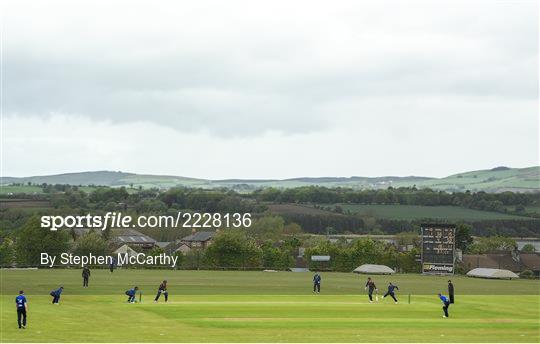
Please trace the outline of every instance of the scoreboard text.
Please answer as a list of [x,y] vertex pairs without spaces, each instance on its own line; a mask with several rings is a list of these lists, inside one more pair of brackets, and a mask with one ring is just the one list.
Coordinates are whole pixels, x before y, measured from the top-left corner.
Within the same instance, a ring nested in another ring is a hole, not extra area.
[[421,226],[422,236],[422,273],[433,274],[454,274],[455,233],[456,230],[455,225],[437,224],[426,224]]

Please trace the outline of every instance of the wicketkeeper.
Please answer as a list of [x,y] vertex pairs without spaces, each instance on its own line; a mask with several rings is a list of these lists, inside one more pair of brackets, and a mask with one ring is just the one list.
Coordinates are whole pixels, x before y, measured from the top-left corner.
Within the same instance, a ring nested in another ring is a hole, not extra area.
[[125,293],[128,297],[127,303],[135,303],[135,301],[136,293],[139,288],[136,285],[135,287],[131,289],[126,291]]

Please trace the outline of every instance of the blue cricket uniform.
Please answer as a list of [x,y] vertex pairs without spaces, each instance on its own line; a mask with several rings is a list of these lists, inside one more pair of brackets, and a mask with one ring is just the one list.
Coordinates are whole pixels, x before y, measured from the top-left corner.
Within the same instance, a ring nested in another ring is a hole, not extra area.
[[442,302],[443,302],[443,309],[444,315],[445,317],[449,317],[448,309],[450,305],[450,301],[449,300],[446,296],[442,295],[439,297]]
[[388,290],[387,293],[382,297],[384,298],[389,295],[393,298],[396,303],[397,301],[397,299],[396,299],[394,290],[396,289],[399,290],[399,287],[395,285],[391,284],[388,286]]
[[27,300],[25,296],[21,294],[19,294],[15,299],[17,310],[17,315],[18,327],[21,328],[26,326],[27,321],[26,308]]
[[62,292],[63,292],[63,288],[58,288],[58,289],[51,291],[50,295],[53,297],[52,303],[55,304],[59,304],[60,297]]
[[315,274],[313,278],[313,284],[314,282],[313,291],[314,292],[320,293],[321,280],[322,280],[321,276],[319,274]]
[[134,288],[126,291],[126,295],[128,295],[128,300],[126,301],[130,302],[134,302],[135,301],[136,291]]

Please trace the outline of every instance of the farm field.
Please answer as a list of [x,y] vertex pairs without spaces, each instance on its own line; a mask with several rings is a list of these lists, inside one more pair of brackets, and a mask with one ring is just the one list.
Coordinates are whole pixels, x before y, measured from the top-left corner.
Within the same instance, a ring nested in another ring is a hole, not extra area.
[[507,220],[530,219],[530,217],[476,210],[453,206],[427,206],[405,205],[374,205],[352,204],[339,204],[345,211],[349,211],[354,214],[371,215],[377,218],[383,218],[401,220],[430,219],[445,219],[450,221],[461,220],[469,221],[482,220]]
[[[538,342],[540,338],[539,328],[540,282],[533,280],[498,281],[457,277],[452,278],[456,287],[456,304],[450,307],[450,319],[442,318],[441,304],[435,293],[446,289],[447,277],[412,275],[374,276],[380,293],[389,280],[400,286],[398,305],[388,300],[369,304],[363,288],[367,276],[348,273],[322,273],[322,294],[311,294],[311,273],[223,271],[118,270],[111,274],[105,270],[92,270],[89,288],[82,288],[80,269],[44,270],[1,270],[0,321],[1,342],[465,342]],[[25,330],[17,330],[14,297],[20,288],[25,289],[29,304],[29,327]],[[170,303],[153,304],[152,299],[161,279],[169,280]],[[136,284],[142,289],[142,303],[126,304],[124,291]],[[48,292],[62,283],[65,289],[59,306],[52,306]],[[411,293],[411,304],[407,302]]]
[[[36,194],[45,194],[42,187],[33,185],[30,186],[28,185],[17,186],[13,185],[0,185],[0,195],[21,194],[31,195]],[[78,190],[86,193],[90,193],[102,187],[94,186],[88,186],[82,185],[84,186],[77,186]],[[139,192],[139,189],[134,187],[132,188],[128,185],[123,185],[126,189],[126,191],[131,194]],[[121,187],[119,186],[112,186],[115,187]]]
[[32,194],[39,194],[43,193],[42,189],[40,186],[18,185],[1,185],[0,188],[0,195],[17,194],[21,193]]

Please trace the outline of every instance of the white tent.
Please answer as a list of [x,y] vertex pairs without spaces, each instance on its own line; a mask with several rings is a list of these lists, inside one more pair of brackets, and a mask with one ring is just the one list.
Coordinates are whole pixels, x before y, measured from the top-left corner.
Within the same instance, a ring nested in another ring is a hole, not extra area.
[[395,273],[395,271],[387,266],[383,265],[368,264],[364,264],[360,266],[353,270],[354,273],[373,274],[391,274]]
[[493,279],[508,279],[519,278],[519,276],[513,272],[508,270],[501,269],[483,268],[476,268],[465,274],[470,277],[488,278]]

